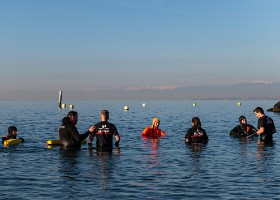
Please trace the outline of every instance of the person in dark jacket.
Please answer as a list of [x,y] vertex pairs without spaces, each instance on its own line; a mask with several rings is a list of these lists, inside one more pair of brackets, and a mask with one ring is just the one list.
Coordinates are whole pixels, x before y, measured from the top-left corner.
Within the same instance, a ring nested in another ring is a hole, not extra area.
[[83,134],[79,134],[78,129],[77,131],[76,125],[78,121],[78,113],[75,111],[70,111],[67,116],[62,119],[62,123],[59,129],[59,136],[60,142],[63,146],[68,147],[78,147],[81,145],[81,141],[82,141],[88,137],[91,132],[93,132],[94,128],[92,125],[88,130],[88,131]]
[[100,115],[100,119],[101,121],[94,125],[94,130],[90,137],[89,136],[88,144],[91,145],[94,138],[95,136],[96,138],[96,146],[97,150],[112,150],[113,146],[113,134],[115,137],[116,143],[116,146],[118,146],[120,139],[116,126],[112,123],[110,123],[108,122],[109,118],[109,114],[108,110],[102,110]]
[[255,127],[247,123],[246,117],[244,116],[240,116],[239,119],[240,124],[233,128],[230,132],[230,136],[236,137],[240,138],[249,136],[249,135],[253,134],[258,130]]
[[264,111],[261,107],[257,107],[254,109],[254,113],[255,115],[258,119],[258,129],[256,132],[257,135],[260,135],[260,142],[263,143],[269,143],[273,142],[273,135],[276,131],[276,128],[274,123],[272,119],[269,117],[265,115]]
[[185,142],[188,143],[207,143],[208,141],[208,136],[203,128],[201,128],[201,122],[199,118],[197,117],[193,117],[192,120],[192,127],[188,129],[185,138]]

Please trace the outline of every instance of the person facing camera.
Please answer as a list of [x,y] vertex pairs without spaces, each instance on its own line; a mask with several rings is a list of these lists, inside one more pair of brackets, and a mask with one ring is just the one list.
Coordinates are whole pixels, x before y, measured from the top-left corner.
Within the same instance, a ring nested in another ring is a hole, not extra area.
[[[8,127],[8,135],[4,136],[3,138],[2,136],[2,142],[4,142],[6,140],[12,139],[16,139],[17,137],[17,128],[15,126],[12,126]],[[18,138],[21,139],[23,140],[23,138]]]
[[207,143],[208,141],[208,135],[207,135],[205,130],[201,127],[201,122],[199,118],[197,117],[193,117],[192,120],[192,127],[188,129],[185,138],[185,142],[188,143]]
[[249,136],[255,133],[258,130],[255,127],[247,123],[246,117],[244,116],[240,116],[239,119],[240,124],[233,128],[230,132],[230,136],[235,137],[236,137],[240,138]]
[[155,138],[165,136],[167,135],[164,131],[159,128],[160,121],[159,118],[153,118],[152,125],[147,127],[143,130],[142,135],[144,137],[148,137]]

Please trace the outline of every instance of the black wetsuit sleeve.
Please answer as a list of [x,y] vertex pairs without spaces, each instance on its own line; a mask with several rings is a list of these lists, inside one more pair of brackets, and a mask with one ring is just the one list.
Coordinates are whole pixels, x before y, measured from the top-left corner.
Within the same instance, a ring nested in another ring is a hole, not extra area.
[[188,129],[185,137],[186,139],[187,137],[189,144],[191,141],[192,129]]
[[204,137],[203,142],[208,142],[208,136],[205,130],[203,128],[203,133]]
[[257,130],[254,126],[250,125],[251,127],[251,133],[255,133]]
[[235,135],[239,133],[238,127],[240,126],[237,126],[235,127],[230,131],[230,135]]
[[114,136],[119,135],[116,127],[113,123],[112,126]]
[[90,131],[89,131],[85,132],[85,133],[80,135],[80,141],[82,141],[86,139],[90,133]]

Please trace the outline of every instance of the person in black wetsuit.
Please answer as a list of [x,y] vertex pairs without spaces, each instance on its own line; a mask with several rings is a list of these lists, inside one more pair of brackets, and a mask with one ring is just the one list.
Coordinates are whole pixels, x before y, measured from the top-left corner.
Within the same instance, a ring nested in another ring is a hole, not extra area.
[[107,150],[112,150],[113,146],[113,134],[115,137],[116,143],[116,146],[118,146],[120,139],[117,129],[113,123],[110,123],[108,122],[109,118],[109,112],[106,110],[102,110],[100,116],[100,122],[94,125],[94,130],[89,138],[88,143],[90,145],[91,145],[94,137],[96,137],[96,146],[97,150],[102,150],[100,149]]
[[260,135],[260,142],[263,143],[271,143],[273,140],[273,135],[276,131],[276,128],[272,119],[264,114],[264,110],[260,107],[258,107],[254,109],[254,112],[256,116],[258,119],[258,129],[256,132],[257,135]]
[[199,118],[197,117],[193,117],[192,120],[192,127],[188,129],[185,138],[185,142],[188,143],[207,143],[208,141],[208,136],[203,128],[201,128],[201,122]]
[[62,119],[62,123],[59,129],[59,136],[60,142],[63,146],[68,147],[80,147],[82,141],[87,138],[90,133],[93,132],[94,128],[92,125],[88,130],[88,131],[83,134],[79,134],[78,129],[77,131],[76,125],[78,121],[78,113],[75,111],[70,111],[67,115],[67,117],[65,117]]
[[249,136],[249,135],[253,134],[258,130],[255,127],[247,123],[246,117],[244,116],[240,116],[239,119],[240,124],[233,128],[230,132],[230,136],[236,137],[240,138]]
[[[12,139],[16,139],[17,137],[17,128],[14,126],[10,126],[8,129],[8,135],[3,137],[2,138],[2,142],[6,141],[4,140]],[[20,139],[24,140],[21,138],[20,138]]]

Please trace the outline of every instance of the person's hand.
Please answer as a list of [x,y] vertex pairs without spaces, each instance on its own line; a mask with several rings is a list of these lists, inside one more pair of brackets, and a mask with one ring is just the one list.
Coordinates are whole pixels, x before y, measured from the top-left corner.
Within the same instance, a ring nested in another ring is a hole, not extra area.
[[90,126],[88,130],[90,131],[88,132],[92,132],[90,133],[94,132],[95,128],[95,126]]

